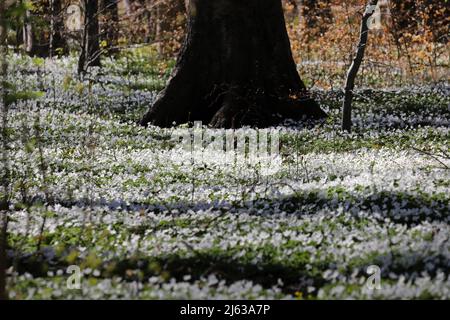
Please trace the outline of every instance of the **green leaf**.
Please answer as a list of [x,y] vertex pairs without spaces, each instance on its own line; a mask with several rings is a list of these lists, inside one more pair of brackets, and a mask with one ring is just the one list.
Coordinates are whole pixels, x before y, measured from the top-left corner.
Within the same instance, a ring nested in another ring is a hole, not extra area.
[[41,58],[36,57],[32,59],[33,63],[34,64],[38,67],[43,67],[45,62],[46,61],[42,58]]

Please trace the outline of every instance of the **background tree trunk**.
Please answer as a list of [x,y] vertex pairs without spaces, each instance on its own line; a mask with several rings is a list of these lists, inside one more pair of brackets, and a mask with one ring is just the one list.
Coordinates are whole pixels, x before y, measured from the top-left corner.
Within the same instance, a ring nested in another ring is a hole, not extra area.
[[29,55],[33,55],[35,54],[34,41],[34,36],[32,24],[31,19],[31,14],[29,10],[27,10],[25,14],[24,20],[23,31],[23,37],[24,51]]
[[171,126],[173,122],[180,123],[197,120],[215,127],[235,128],[243,125],[262,126],[269,126],[285,118],[301,119],[304,115],[317,118],[327,116],[310,97],[298,74],[291,51],[282,9],[281,0],[191,0],[188,13],[189,19],[187,37],[170,80],[141,122],[144,126],[149,123],[160,126]]
[[62,0],[50,0],[51,17],[50,18],[50,31],[49,52],[49,56],[52,57],[56,55],[59,49],[60,50],[59,54],[64,54],[66,50],[66,44],[63,35],[64,29],[64,25],[62,15]]
[[98,0],[86,0],[86,6],[87,42],[87,49],[88,59],[87,66],[100,66],[100,57],[99,34],[98,11]]
[[85,12],[84,17],[84,23],[82,35],[81,47],[81,51],[78,63],[78,74],[85,72],[88,67],[93,66],[100,66],[100,54],[101,54],[99,42],[99,34],[98,11],[98,0],[84,0],[84,8]]
[[102,5],[103,20],[102,31],[102,40],[105,40],[106,42],[109,53],[117,53],[118,51],[117,47],[119,34],[118,35],[119,24],[118,0],[103,0]]
[[344,91],[343,112],[342,125],[342,129],[349,132],[351,131],[352,123],[351,117],[352,109],[352,102],[354,94],[353,91],[355,87],[355,80],[358,73],[361,65],[363,61],[368,39],[369,31],[369,21],[373,14],[378,3],[378,0],[370,0],[367,5],[366,9],[361,21],[360,34],[359,42],[357,47],[356,54],[350,67],[348,72]]

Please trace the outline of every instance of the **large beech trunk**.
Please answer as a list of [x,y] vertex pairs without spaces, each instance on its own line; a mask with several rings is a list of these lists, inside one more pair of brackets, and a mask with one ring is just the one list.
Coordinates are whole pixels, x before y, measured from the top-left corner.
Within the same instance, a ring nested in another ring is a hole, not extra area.
[[296,65],[293,59],[280,0],[190,0],[188,10],[189,20],[187,37],[170,80],[148,112],[140,122],[144,125],[151,124],[165,127],[191,121],[200,121],[213,127],[235,128],[245,125],[262,127],[274,124],[285,118],[300,119],[304,116],[318,118],[327,116],[310,97],[296,70]]

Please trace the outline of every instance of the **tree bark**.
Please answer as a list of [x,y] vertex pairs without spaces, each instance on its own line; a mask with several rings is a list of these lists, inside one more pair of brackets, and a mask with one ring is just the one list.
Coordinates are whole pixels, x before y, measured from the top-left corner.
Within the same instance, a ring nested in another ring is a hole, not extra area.
[[29,10],[28,9],[25,13],[23,29],[23,41],[25,53],[29,55],[35,55],[34,36],[33,27],[31,21],[31,14]]
[[355,80],[363,60],[367,44],[369,31],[369,21],[373,14],[378,3],[378,0],[370,0],[366,8],[365,12],[361,21],[360,37],[355,57],[348,71],[345,87],[345,92],[343,104],[343,108],[342,129],[349,132],[351,131],[352,123],[351,117],[352,109],[353,92],[355,85]]
[[51,12],[50,23],[50,30],[49,53],[50,58],[54,56],[58,53],[58,50],[62,50],[59,54],[65,54],[66,44],[63,35],[64,29],[64,25],[62,17],[62,0],[50,0],[50,8]]
[[118,4],[118,0],[103,0],[102,4],[103,8],[102,7],[102,12],[104,16],[102,30],[102,39],[106,41],[107,45],[108,51],[111,54],[117,53],[118,51],[117,47],[119,34],[118,32],[119,28],[119,19]]
[[86,19],[87,37],[87,49],[88,59],[87,66],[100,66],[100,57],[99,34],[98,11],[98,0],[86,0],[86,13],[87,21]]
[[200,121],[213,127],[235,128],[245,125],[262,127],[272,125],[284,118],[300,119],[304,116],[319,118],[327,116],[310,96],[298,74],[291,50],[280,0],[191,0],[189,4],[187,36],[171,78],[166,87],[159,95],[156,101],[141,121],[142,125],[152,124],[165,127],[191,121]]
[[98,11],[98,0],[84,0],[85,15],[83,31],[82,48],[78,65],[78,73],[84,72],[87,67],[94,66],[100,66],[100,57],[99,34]]

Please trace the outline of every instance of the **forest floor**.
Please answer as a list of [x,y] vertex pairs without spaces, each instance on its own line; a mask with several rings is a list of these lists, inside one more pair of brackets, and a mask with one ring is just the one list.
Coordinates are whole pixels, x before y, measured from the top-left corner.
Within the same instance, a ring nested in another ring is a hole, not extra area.
[[[144,61],[106,61],[103,69],[80,82],[75,75],[76,60],[68,57],[51,63],[15,56],[11,60],[10,80],[20,92],[8,115],[11,128],[8,132],[12,191],[8,245],[9,268],[8,291],[12,299],[114,298],[151,299],[220,299],[431,298],[450,299],[450,108],[450,89],[449,85],[381,90],[359,90],[355,100],[353,134],[342,133],[339,128],[341,92],[315,90],[315,96],[331,116],[325,123],[288,123],[275,129],[279,132],[280,155],[264,167],[243,160],[226,163],[220,153],[208,153],[199,160],[180,147],[172,137],[175,129],[143,128],[135,123],[155,98],[167,75],[151,69],[146,70]],[[67,272],[69,266],[78,266],[82,273],[80,290],[66,285],[75,278]],[[375,289],[369,285],[375,277],[379,267],[381,286]],[[35,92],[45,90],[44,96]]]

